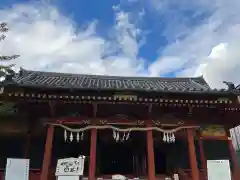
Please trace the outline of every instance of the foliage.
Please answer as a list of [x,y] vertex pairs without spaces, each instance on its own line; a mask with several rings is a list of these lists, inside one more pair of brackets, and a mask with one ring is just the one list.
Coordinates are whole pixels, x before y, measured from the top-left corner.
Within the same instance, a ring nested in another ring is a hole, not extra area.
[[[10,116],[14,114],[15,114],[15,110],[14,105],[15,107],[14,103],[5,102],[1,102],[0,105],[0,116]],[[0,65],[0,81],[4,81],[8,75],[14,75],[15,73],[12,69],[12,68],[14,65],[15,64],[11,64],[9,65]],[[8,27],[6,23],[0,23],[0,41],[1,41],[5,40],[6,36],[5,34],[9,31]],[[19,55],[2,55],[0,52],[0,61],[9,61],[15,59],[19,57]]]
[[[0,23],[0,33],[2,33],[4,34],[1,34],[0,37],[0,41],[1,41],[5,40],[6,36],[4,33],[6,33],[9,30],[7,24],[5,23]],[[0,77],[1,77],[10,71],[10,70],[14,65],[12,64],[10,65],[0,65]],[[15,59],[19,57],[19,55],[0,55],[0,61],[7,61]]]
[[3,102],[5,103],[1,103],[0,106],[0,117],[7,117],[12,116],[16,113],[15,104],[10,102]]

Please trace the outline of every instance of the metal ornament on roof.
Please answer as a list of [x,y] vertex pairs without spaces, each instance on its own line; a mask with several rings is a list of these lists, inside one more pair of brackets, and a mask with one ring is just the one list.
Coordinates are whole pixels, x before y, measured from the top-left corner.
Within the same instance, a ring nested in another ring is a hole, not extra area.
[[130,136],[130,131],[126,132],[123,132],[123,134],[124,135],[120,136],[120,132],[115,130],[113,130],[113,137],[116,142],[122,142],[128,140]]
[[84,132],[81,132],[81,136],[80,137],[80,132],[67,132],[67,130],[64,130],[64,139],[66,143],[68,140],[71,142],[74,140],[76,140],[78,143],[79,141],[84,139]]
[[167,143],[174,143],[176,141],[174,133],[165,133],[167,132],[163,133],[163,141]]

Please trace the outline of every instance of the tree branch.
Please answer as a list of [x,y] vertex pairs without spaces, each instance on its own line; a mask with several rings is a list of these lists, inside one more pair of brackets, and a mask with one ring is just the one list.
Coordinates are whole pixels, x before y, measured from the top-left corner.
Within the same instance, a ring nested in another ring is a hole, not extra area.
[[7,26],[7,23],[0,23],[0,32],[7,32],[9,30]]
[[13,55],[11,56],[0,56],[0,60],[4,61],[9,60],[15,59],[21,56],[17,55]]

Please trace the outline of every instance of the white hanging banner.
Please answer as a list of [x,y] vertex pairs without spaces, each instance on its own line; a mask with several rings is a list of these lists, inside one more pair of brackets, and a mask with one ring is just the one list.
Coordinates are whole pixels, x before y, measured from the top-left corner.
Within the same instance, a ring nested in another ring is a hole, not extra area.
[[207,160],[207,168],[208,176],[208,180],[231,180],[231,173],[229,160]]
[[28,180],[29,178],[29,163],[30,163],[29,159],[20,159],[8,158],[7,160],[5,174],[5,180]]

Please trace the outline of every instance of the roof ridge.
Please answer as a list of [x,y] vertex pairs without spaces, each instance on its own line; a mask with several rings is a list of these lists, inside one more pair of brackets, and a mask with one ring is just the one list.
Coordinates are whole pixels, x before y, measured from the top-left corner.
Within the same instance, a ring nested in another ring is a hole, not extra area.
[[[209,85],[206,83],[205,84],[208,86],[206,87],[205,85],[201,84],[200,83],[195,81],[192,79],[190,79],[191,82],[195,84],[201,88],[205,89],[206,90],[210,89]],[[202,80],[204,80],[204,83],[205,81],[202,77]]]
[[171,77],[159,77],[125,76],[94,75],[87,74],[58,73],[43,71],[37,71],[21,69],[15,76],[15,80],[16,85],[24,86],[28,86],[46,88],[65,88],[86,89],[91,90],[95,89],[108,90],[112,89],[117,90],[128,90],[147,91],[176,92],[201,92],[211,90],[206,82],[203,77],[181,77],[177,78]]
[[45,75],[50,74],[61,75],[62,77],[77,76],[85,76],[86,78],[88,77],[109,78],[119,78],[123,79],[126,78],[130,78],[142,80],[154,79],[165,80],[188,80],[193,79],[191,80],[198,79],[203,79],[205,83],[205,81],[204,78],[200,76],[198,77],[153,77],[147,76],[149,77],[137,76],[122,76],[106,75],[88,74],[82,74],[66,73],[56,72],[42,71],[38,71],[22,69],[24,71],[32,73],[36,73],[47,74]]
[[17,78],[15,79],[17,83],[21,83],[23,81],[29,80],[29,78],[35,74],[37,74],[33,71],[26,71],[25,69],[21,69],[20,72],[17,73]]

